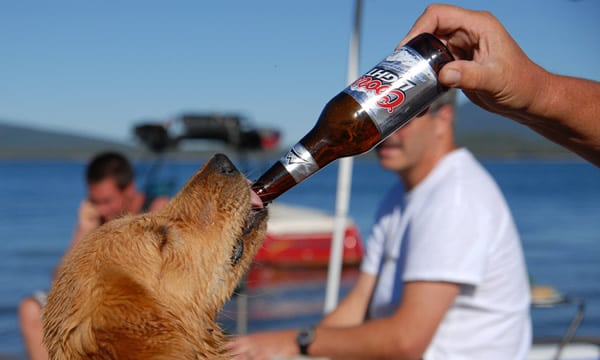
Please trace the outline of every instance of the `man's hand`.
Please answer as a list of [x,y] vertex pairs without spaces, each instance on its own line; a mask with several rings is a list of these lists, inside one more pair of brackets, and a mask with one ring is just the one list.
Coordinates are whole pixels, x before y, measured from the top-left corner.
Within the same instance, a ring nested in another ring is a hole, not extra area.
[[462,89],[466,96],[474,103],[485,109],[518,121],[551,140],[568,148],[600,167],[600,127],[598,123],[600,112],[600,82],[549,73],[529,59],[497,18],[487,12],[466,10],[458,7],[447,5],[430,5],[415,23],[401,45],[420,33],[427,32],[432,33],[444,41],[457,60],[446,64],[441,70],[439,76],[440,82],[445,86]]
[[84,236],[101,225],[101,219],[100,215],[97,210],[89,200],[85,200],[81,202],[78,213],[78,220],[77,231],[82,237]]
[[296,341],[296,330],[285,330],[283,331],[277,331],[257,333],[232,339],[227,345],[227,349],[233,360],[271,360],[275,356],[284,356],[282,357],[297,355],[299,351]]
[[514,118],[515,113],[527,110],[535,100],[541,81],[545,81],[549,74],[529,59],[501,23],[492,14],[482,11],[472,11],[449,5],[430,5],[415,23],[401,45],[420,33],[429,32],[443,40],[457,60],[444,65],[439,75],[441,83],[449,87],[460,88],[476,104],[490,111]]

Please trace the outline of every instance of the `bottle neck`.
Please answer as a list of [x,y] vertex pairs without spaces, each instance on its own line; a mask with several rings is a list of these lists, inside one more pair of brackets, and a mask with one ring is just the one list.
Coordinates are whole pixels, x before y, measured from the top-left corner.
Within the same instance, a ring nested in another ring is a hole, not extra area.
[[323,146],[326,146],[313,127],[313,129],[305,136],[278,161],[274,164],[253,184],[252,188],[265,204],[271,202],[280,195],[316,172],[335,159],[329,159],[315,158],[312,154],[317,154],[321,152]]
[[381,138],[379,131],[368,115],[352,97],[344,92],[341,92],[326,105],[316,124],[298,143],[255,182],[253,189],[265,203],[271,202],[281,194],[332,162],[342,157],[357,155],[371,149]]

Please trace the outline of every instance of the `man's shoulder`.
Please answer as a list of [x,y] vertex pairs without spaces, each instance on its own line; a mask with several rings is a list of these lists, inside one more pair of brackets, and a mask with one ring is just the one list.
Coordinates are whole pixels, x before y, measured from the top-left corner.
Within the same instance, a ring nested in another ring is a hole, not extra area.
[[459,188],[463,188],[471,190],[470,192],[481,190],[486,191],[497,188],[497,184],[491,175],[479,161],[475,158],[473,154],[466,149],[462,148],[456,150],[447,156],[440,165],[438,169],[438,173],[436,179],[436,187]]
[[437,208],[446,208],[450,211],[459,211],[459,209],[481,209],[482,206],[497,206],[499,201],[503,201],[503,195],[499,187],[493,178],[468,150],[464,149],[459,149],[449,155],[439,167],[426,188],[422,193],[420,198],[430,204],[434,203]]

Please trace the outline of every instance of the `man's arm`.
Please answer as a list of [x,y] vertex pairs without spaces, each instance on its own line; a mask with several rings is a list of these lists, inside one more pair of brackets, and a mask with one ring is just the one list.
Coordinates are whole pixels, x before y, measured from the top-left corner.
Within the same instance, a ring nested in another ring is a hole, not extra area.
[[[297,328],[285,330],[253,333],[245,336],[241,336],[231,340],[227,347],[234,359],[244,359],[249,356],[256,360],[265,359],[270,359],[273,355],[288,356],[297,355],[299,350],[296,341]],[[321,321],[320,326],[332,326],[337,327],[357,325],[363,322],[376,280],[376,276],[361,272],[355,284],[351,290],[337,307]]]
[[376,282],[376,276],[361,271],[356,283],[346,297],[339,303],[337,307],[320,322],[318,326],[336,327],[351,326],[361,324],[365,319],[368,307]]
[[468,10],[449,5],[431,5],[415,23],[401,44],[420,33],[425,32],[433,33],[445,41],[457,60],[446,64],[439,74],[441,83],[450,87],[460,88],[471,101],[485,109],[513,119],[529,127],[551,140],[566,147],[600,167],[600,82],[551,74],[532,61],[523,51],[500,22],[491,14],[487,12]]
[[[334,359],[420,359],[431,340],[438,326],[459,292],[459,285],[445,282],[407,282],[404,288],[401,304],[392,316],[349,326],[334,326],[334,320],[341,320],[346,311],[334,312],[315,329],[315,339],[308,349],[310,356],[322,356]],[[298,355],[298,348],[295,341],[296,330],[281,331],[255,334],[235,339],[228,347],[234,359],[244,359],[250,356],[256,360],[266,360],[275,355],[288,356]],[[354,313],[349,322],[355,323]]]
[[361,325],[343,328],[317,326],[314,343],[309,347],[309,354],[316,356],[326,356],[333,359],[420,359],[434,335],[437,328],[459,292],[460,286],[456,284],[443,282],[406,282],[401,303],[396,312],[390,317],[366,322]]
[[569,149],[596,165],[600,167],[600,83],[583,79],[552,74],[548,73],[545,85],[540,87],[535,99],[526,112],[513,115],[512,117],[547,138]]
[[101,225],[101,218],[99,214],[94,205],[90,201],[86,199],[81,202],[78,212],[78,222],[76,226],[74,234],[69,247],[70,248],[77,242],[87,235],[93,230],[97,228]]
[[[101,222],[100,216],[94,206],[90,201],[86,199],[81,202],[78,211],[78,221],[74,231],[73,236],[69,245],[67,252],[79,241],[89,233],[93,230],[100,226]],[[59,270],[61,266],[62,258],[61,261],[55,268],[53,272],[53,277],[55,277]]]

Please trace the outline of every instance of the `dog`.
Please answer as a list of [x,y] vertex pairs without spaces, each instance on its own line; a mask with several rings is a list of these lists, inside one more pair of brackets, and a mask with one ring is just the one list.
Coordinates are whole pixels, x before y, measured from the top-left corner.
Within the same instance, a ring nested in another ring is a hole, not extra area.
[[215,321],[216,316],[242,278],[265,236],[267,220],[267,211],[250,187],[248,180],[239,172],[225,155],[217,154],[193,175],[173,199],[161,209],[152,213],[125,216],[106,223],[74,246],[66,255],[50,291],[43,315],[44,341],[48,348],[51,359],[228,359],[224,345],[227,339]]

